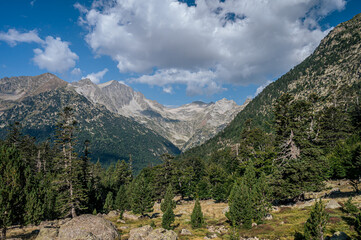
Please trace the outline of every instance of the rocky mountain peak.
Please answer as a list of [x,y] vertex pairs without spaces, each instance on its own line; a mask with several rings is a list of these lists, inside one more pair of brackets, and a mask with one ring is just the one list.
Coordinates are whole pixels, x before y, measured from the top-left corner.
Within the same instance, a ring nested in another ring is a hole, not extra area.
[[54,90],[60,87],[64,87],[68,85],[68,83],[62,80],[56,76],[50,73],[46,73],[36,76],[25,76],[13,77],[9,78],[7,77],[0,79],[0,100],[7,101],[17,101],[29,96],[33,96],[40,93],[48,91]]

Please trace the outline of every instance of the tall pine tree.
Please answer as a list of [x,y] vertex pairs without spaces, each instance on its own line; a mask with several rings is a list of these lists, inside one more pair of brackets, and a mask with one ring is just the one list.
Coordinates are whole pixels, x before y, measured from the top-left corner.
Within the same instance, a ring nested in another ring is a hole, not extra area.
[[74,148],[75,146],[75,132],[77,123],[74,118],[73,111],[71,107],[65,107],[63,112],[60,113],[60,120],[58,123],[57,136],[58,142],[61,152],[58,158],[58,164],[59,174],[56,180],[56,183],[59,188],[59,193],[57,199],[57,208],[62,217],[76,217],[79,212],[87,208],[84,204],[87,200],[87,193],[86,188],[84,188],[82,165],[82,161],[76,156]]

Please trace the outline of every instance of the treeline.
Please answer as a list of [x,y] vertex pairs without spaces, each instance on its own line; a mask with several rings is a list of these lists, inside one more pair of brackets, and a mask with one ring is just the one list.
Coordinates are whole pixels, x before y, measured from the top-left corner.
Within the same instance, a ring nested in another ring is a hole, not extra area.
[[[324,180],[348,178],[357,192],[359,189],[361,170],[361,109],[358,101],[331,104],[320,111],[317,96],[311,95],[307,100],[298,100],[289,94],[283,94],[274,105],[273,110],[274,119],[269,123],[274,132],[268,133],[258,128],[252,127],[252,119],[247,120],[240,135],[239,145],[231,145],[226,142],[218,142],[222,148],[208,155],[187,157],[182,155],[175,158],[168,154],[161,155],[162,165],[144,168],[137,177],[132,176],[132,165],[121,160],[104,170],[99,163],[90,163],[91,155],[88,142],[77,143],[74,136],[77,128],[77,123],[73,116],[72,109],[67,108],[61,113],[55,142],[44,142],[39,144],[31,137],[22,135],[20,125],[13,124],[6,139],[0,142],[0,226],[5,237],[7,225],[37,223],[43,220],[71,217],[84,213],[106,213],[114,209],[122,211],[129,210],[144,215],[151,212],[155,201],[161,202],[165,195],[167,188],[184,199],[213,199],[218,202],[228,201],[230,208],[227,217],[233,226],[251,227],[253,222],[262,222],[269,210],[271,202],[303,200],[305,192],[322,190]],[[168,220],[164,224],[169,227],[173,217],[173,203],[165,210]],[[74,146],[81,143],[84,149],[80,155],[75,154]]]

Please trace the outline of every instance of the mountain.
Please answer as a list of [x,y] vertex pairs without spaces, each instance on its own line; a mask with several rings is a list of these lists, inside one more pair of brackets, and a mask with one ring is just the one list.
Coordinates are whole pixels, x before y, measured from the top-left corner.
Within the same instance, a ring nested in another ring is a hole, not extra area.
[[109,82],[97,85],[93,83],[88,79],[83,79],[79,81],[71,84],[78,93],[84,96],[95,104],[103,105],[110,111],[133,119],[158,133],[166,138],[179,148],[183,150],[201,144],[222,130],[244,107],[248,102],[241,106],[237,105],[234,101],[223,99],[214,103],[195,102],[175,108],[168,108],[154,101],[145,98],[143,94],[135,91],[130,87],[114,80]]
[[272,131],[270,127],[273,116],[272,112],[273,104],[282,94],[287,92],[293,94],[296,99],[305,99],[313,93],[318,97],[316,110],[320,111],[326,107],[332,105],[338,105],[342,104],[346,107],[354,101],[358,102],[361,95],[361,14],[357,14],[354,18],[335,27],[321,42],[314,52],[300,64],[296,66],[276,81],[269,85],[244,108],[224,130],[201,146],[192,149],[185,154],[188,155],[205,155],[217,149],[224,147],[224,143],[231,145],[238,142],[240,134],[247,119],[252,119],[252,126],[259,127],[267,131]]
[[52,74],[48,73],[33,77],[24,77],[6,78],[0,79],[0,136],[6,136],[6,130],[10,123],[18,121],[22,124],[25,133],[30,135],[36,137],[38,141],[46,141],[49,137],[53,139],[55,132],[55,127],[58,120],[58,113],[66,106],[71,106],[74,110],[75,117],[78,122],[78,147],[77,151],[81,152],[85,140],[90,140],[90,150],[93,161],[99,160],[105,165],[120,159],[129,160],[131,153],[135,172],[151,164],[155,164],[160,163],[159,156],[164,153],[179,154],[179,149],[166,139],[155,132],[132,120],[114,113],[108,110],[102,105],[95,105],[86,98],[75,91],[72,87]]
[[46,73],[41,75],[33,77],[25,76],[27,77],[17,77],[7,78],[7,77],[0,79],[0,110],[8,108],[12,106],[16,101],[20,101],[27,97],[36,95],[44,92],[53,90],[59,87],[63,87],[67,86],[67,82],[64,81],[53,75],[49,73]]

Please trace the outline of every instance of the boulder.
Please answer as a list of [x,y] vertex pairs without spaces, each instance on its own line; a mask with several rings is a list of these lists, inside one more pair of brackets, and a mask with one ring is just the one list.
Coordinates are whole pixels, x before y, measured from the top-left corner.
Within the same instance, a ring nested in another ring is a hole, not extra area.
[[142,227],[130,230],[129,236],[129,240],[175,240],[177,239],[177,235],[174,231],[168,230],[161,228],[153,230],[152,226],[147,225]]
[[156,229],[149,234],[145,239],[146,240],[177,240],[177,235],[174,231],[170,230],[162,229],[164,228],[158,228],[160,229]]
[[58,228],[57,228],[44,227],[40,229],[39,233],[36,238],[35,240],[53,240],[57,238],[58,234]]
[[131,229],[129,235],[129,240],[142,240],[146,238],[153,230],[153,228],[151,226],[147,225],[139,228]]
[[188,236],[193,234],[187,229],[182,229],[180,233],[181,236]]
[[111,240],[118,239],[120,236],[116,229],[111,222],[101,217],[88,214],[84,215],[81,215],[71,220],[63,225],[59,229],[58,240],[67,240],[72,239],[83,240],[87,239],[88,240],[95,240],[99,239],[104,240]]
[[341,208],[341,205],[336,202],[338,201],[336,201],[332,199],[333,200],[330,200],[327,204],[325,208],[328,209],[334,209]]
[[112,211],[110,211],[107,215],[108,218],[119,218],[120,215],[119,212],[118,212],[114,210]]
[[274,217],[270,214],[266,214],[265,219],[266,220],[272,220],[273,218]]
[[122,219],[127,220],[133,221],[137,221],[138,220],[138,216],[131,214],[127,212],[124,212],[123,215]]
[[328,238],[331,240],[351,240],[351,239],[346,233],[342,232],[335,232],[332,237]]

